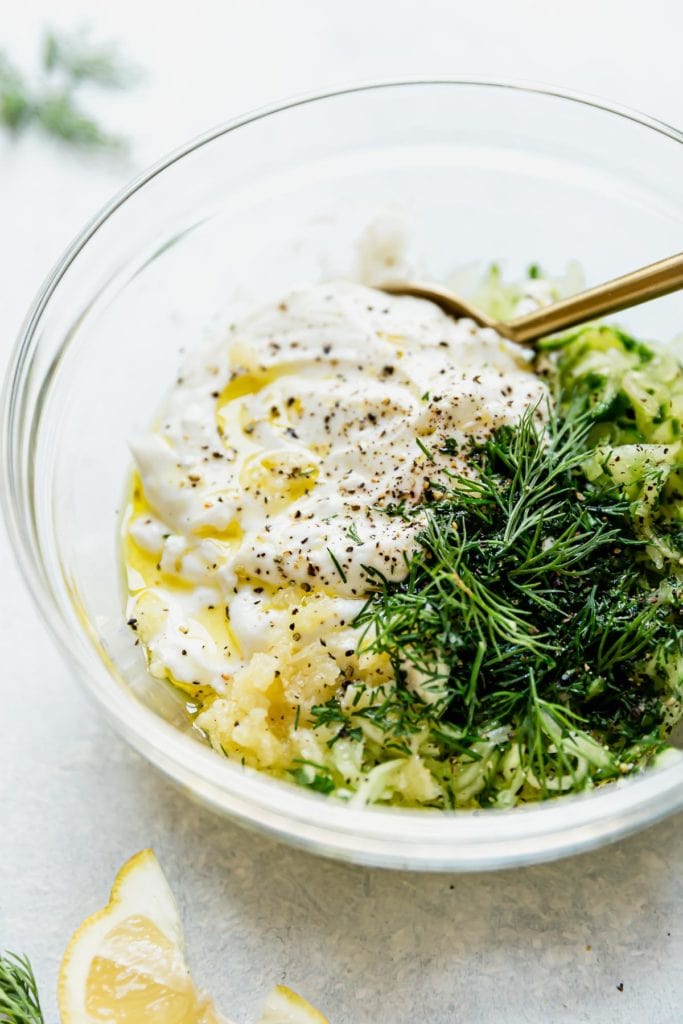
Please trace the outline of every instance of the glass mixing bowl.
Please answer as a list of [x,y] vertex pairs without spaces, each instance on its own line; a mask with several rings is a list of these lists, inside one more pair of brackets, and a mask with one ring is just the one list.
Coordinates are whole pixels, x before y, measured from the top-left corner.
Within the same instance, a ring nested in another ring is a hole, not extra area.
[[[147,674],[142,656],[124,622],[121,570],[117,545],[118,516],[130,467],[128,439],[146,428],[176,372],[183,350],[222,330],[241,310],[300,284],[351,273],[362,230],[382,212],[400,210],[410,223],[410,248],[423,255],[434,278],[444,278],[463,262],[501,260],[512,277],[534,261],[553,272],[577,258],[590,284],[678,251],[683,229],[683,135],[650,119],[548,91],[472,81],[426,81],[376,85],[298,101],[230,123],[186,146],[138,179],[88,226],[51,273],[26,321],[11,364],[4,397],[3,497],[10,533],[29,586],[64,655],[117,730],[145,757],[199,799],[226,815],[322,854],[356,862],[425,870],[477,870],[528,863],[580,851],[648,824],[683,805],[683,756],[675,755],[667,766],[586,794],[508,811],[444,812],[350,807],[222,760],[192,730],[180,696]],[[683,326],[683,300],[679,294],[623,315],[620,320],[635,332],[666,340]]]

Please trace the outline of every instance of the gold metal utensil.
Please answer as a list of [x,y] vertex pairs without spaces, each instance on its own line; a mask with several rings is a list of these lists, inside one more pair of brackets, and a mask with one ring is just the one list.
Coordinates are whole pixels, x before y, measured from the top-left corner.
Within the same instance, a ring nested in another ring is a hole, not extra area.
[[377,287],[390,294],[405,295],[429,299],[455,318],[466,317],[483,326],[492,328],[505,337],[520,344],[532,344],[542,337],[576,325],[665,295],[683,288],[683,253],[655,263],[514,319],[508,322],[497,321],[445,287],[430,283],[402,281],[387,281]]

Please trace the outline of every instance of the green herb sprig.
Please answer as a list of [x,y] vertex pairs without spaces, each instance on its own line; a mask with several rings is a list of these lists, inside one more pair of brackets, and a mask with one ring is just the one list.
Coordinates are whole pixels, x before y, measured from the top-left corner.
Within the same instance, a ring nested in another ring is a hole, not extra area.
[[[390,507],[385,513],[423,522],[405,579],[397,583],[368,566],[366,572],[374,591],[354,624],[363,628],[360,649],[390,656],[396,687],[352,708],[338,697],[313,710],[314,724],[334,730],[330,744],[370,724],[383,732],[381,745],[365,738],[372,758],[414,753],[415,738],[422,735],[420,754],[444,775],[444,763],[455,756],[473,763],[492,747],[488,737],[499,731],[493,764],[511,750],[522,777],[545,796],[618,776],[635,759],[651,755],[666,747],[663,698],[670,662],[683,655],[683,634],[680,628],[680,580],[664,580],[647,560],[646,542],[637,535],[627,502],[615,488],[593,487],[582,472],[594,420],[585,404],[572,403],[562,413],[530,409],[515,426],[502,427],[483,443],[472,443],[467,457],[472,476],[445,472],[431,482],[428,500],[418,508]],[[496,796],[492,767],[477,798],[480,804]]]
[[0,955],[0,1024],[44,1024],[35,977],[28,958],[7,951],[4,955]]
[[520,722],[530,717],[538,722],[538,703],[531,700],[533,679],[538,699],[568,710],[612,746],[625,744],[658,726],[656,685],[636,663],[653,655],[663,642],[677,637],[672,603],[653,599],[640,542],[629,519],[627,503],[614,493],[592,491],[580,471],[591,417],[575,414],[561,422],[551,414],[547,433],[539,430],[535,410],[529,410],[517,426],[502,428],[481,445],[473,446],[471,462],[479,471],[474,479],[449,475],[440,497],[421,509],[427,523],[418,536],[419,552],[411,559],[407,579],[396,584],[368,570],[378,589],[359,617],[370,650],[390,654],[399,680],[410,664],[428,681],[438,682],[448,665],[448,718],[457,722],[486,724],[514,714]]
[[123,149],[126,143],[120,136],[109,133],[82,108],[79,93],[82,86],[87,85],[105,89],[127,89],[139,76],[137,71],[122,61],[115,47],[93,43],[84,32],[63,36],[48,31],[43,39],[39,75],[33,80],[22,73],[4,52],[0,52],[0,125],[15,136],[33,126],[70,145],[92,149]]
[[301,786],[323,794],[330,794],[335,788],[335,783],[328,768],[308,760],[299,758],[295,760],[289,771],[294,781]]

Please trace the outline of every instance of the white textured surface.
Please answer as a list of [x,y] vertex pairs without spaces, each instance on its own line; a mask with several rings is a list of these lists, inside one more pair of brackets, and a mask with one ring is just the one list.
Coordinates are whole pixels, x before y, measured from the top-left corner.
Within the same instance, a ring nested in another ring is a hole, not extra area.
[[[53,993],[58,961],[72,927],[103,903],[117,867],[137,849],[153,844],[178,897],[186,925],[189,958],[199,978],[236,1019],[247,1023],[270,983],[286,980],[326,1010],[334,1024],[479,1024],[487,1021],[571,1024],[673,1024],[683,1019],[683,849],[680,816],[616,846],[563,863],[491,876],[431,877],[347,868],[313,859],[231,826],[188,802],[109,732],[83,699],[37,620],[3,539],[0,549],[0,653],[3,665],[2,742],[0,758],[0,944],[31,953],[44,993],[47,1022],[57,1019]],[[128,165],[77,158],[33,137],[12,145],[0,139],[0,312],[2,364],[25,307],[54,258],[90,214],[139,167],[203,128],[276,97],[353,80],[426,73],[487,74],[551,82],[635,106],[679,125],[683,122],[680,53],[683,13],[675,0],[578,0],[566,6],[534,0],[485,0],[466,6],[457,0],[347,0],[343,5],[303,0],[204,0],[188,5],[135,2],[93,5],[83,0],[34,0],[14,8],[12,25],[3,24],[2,43],[29,59],[37,28],[47,20],[64,28],[91,19],[100,35],[117,35],[150,76],[135,94],[107,99],[98,109],[136,143]]]

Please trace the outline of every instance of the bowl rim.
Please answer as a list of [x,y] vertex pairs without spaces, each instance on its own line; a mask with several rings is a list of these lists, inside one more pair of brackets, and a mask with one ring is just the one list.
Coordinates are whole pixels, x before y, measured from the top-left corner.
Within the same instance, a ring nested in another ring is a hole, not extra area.
[[[117,683],[93,650],[75,652],[68,645],[62,614],[43,578],[40,559],[21,525],[26,514],[15,499],[17,492],[14,445],[23,368],[30,356],[41,319],[63,276],[98,230],[124,203],[176,162],[238,128],[297,107],[353,94],[415,86],[460,86],[507,90],[571,102],[622,118],[683,144],[683,131],[643,113],[584,94],[547,85],[473,76],[419,76],[359,83],[279,100],[221,123],[176,148],[134,177],[86,223],[44,279],[23,322],[8,362],[0,400],[0,499],[15,559],[34,602],[67,664],[75,664],[85,690],[129,743],[167,775],[194,791],[204,802],[242,822],[324,855],[366,864],[431,871],[470,871],[508,867],[556,858],[594,847],[644,827],[683,806],[683,760],[600,790],[545,803],[502,810],[448,812],[374,807],[355,808],[306,791],[220,758],[161,719]],[[133,700],[138,707],[137,725],[130,712]],[[501,826],[490,836],[492,818]]]

